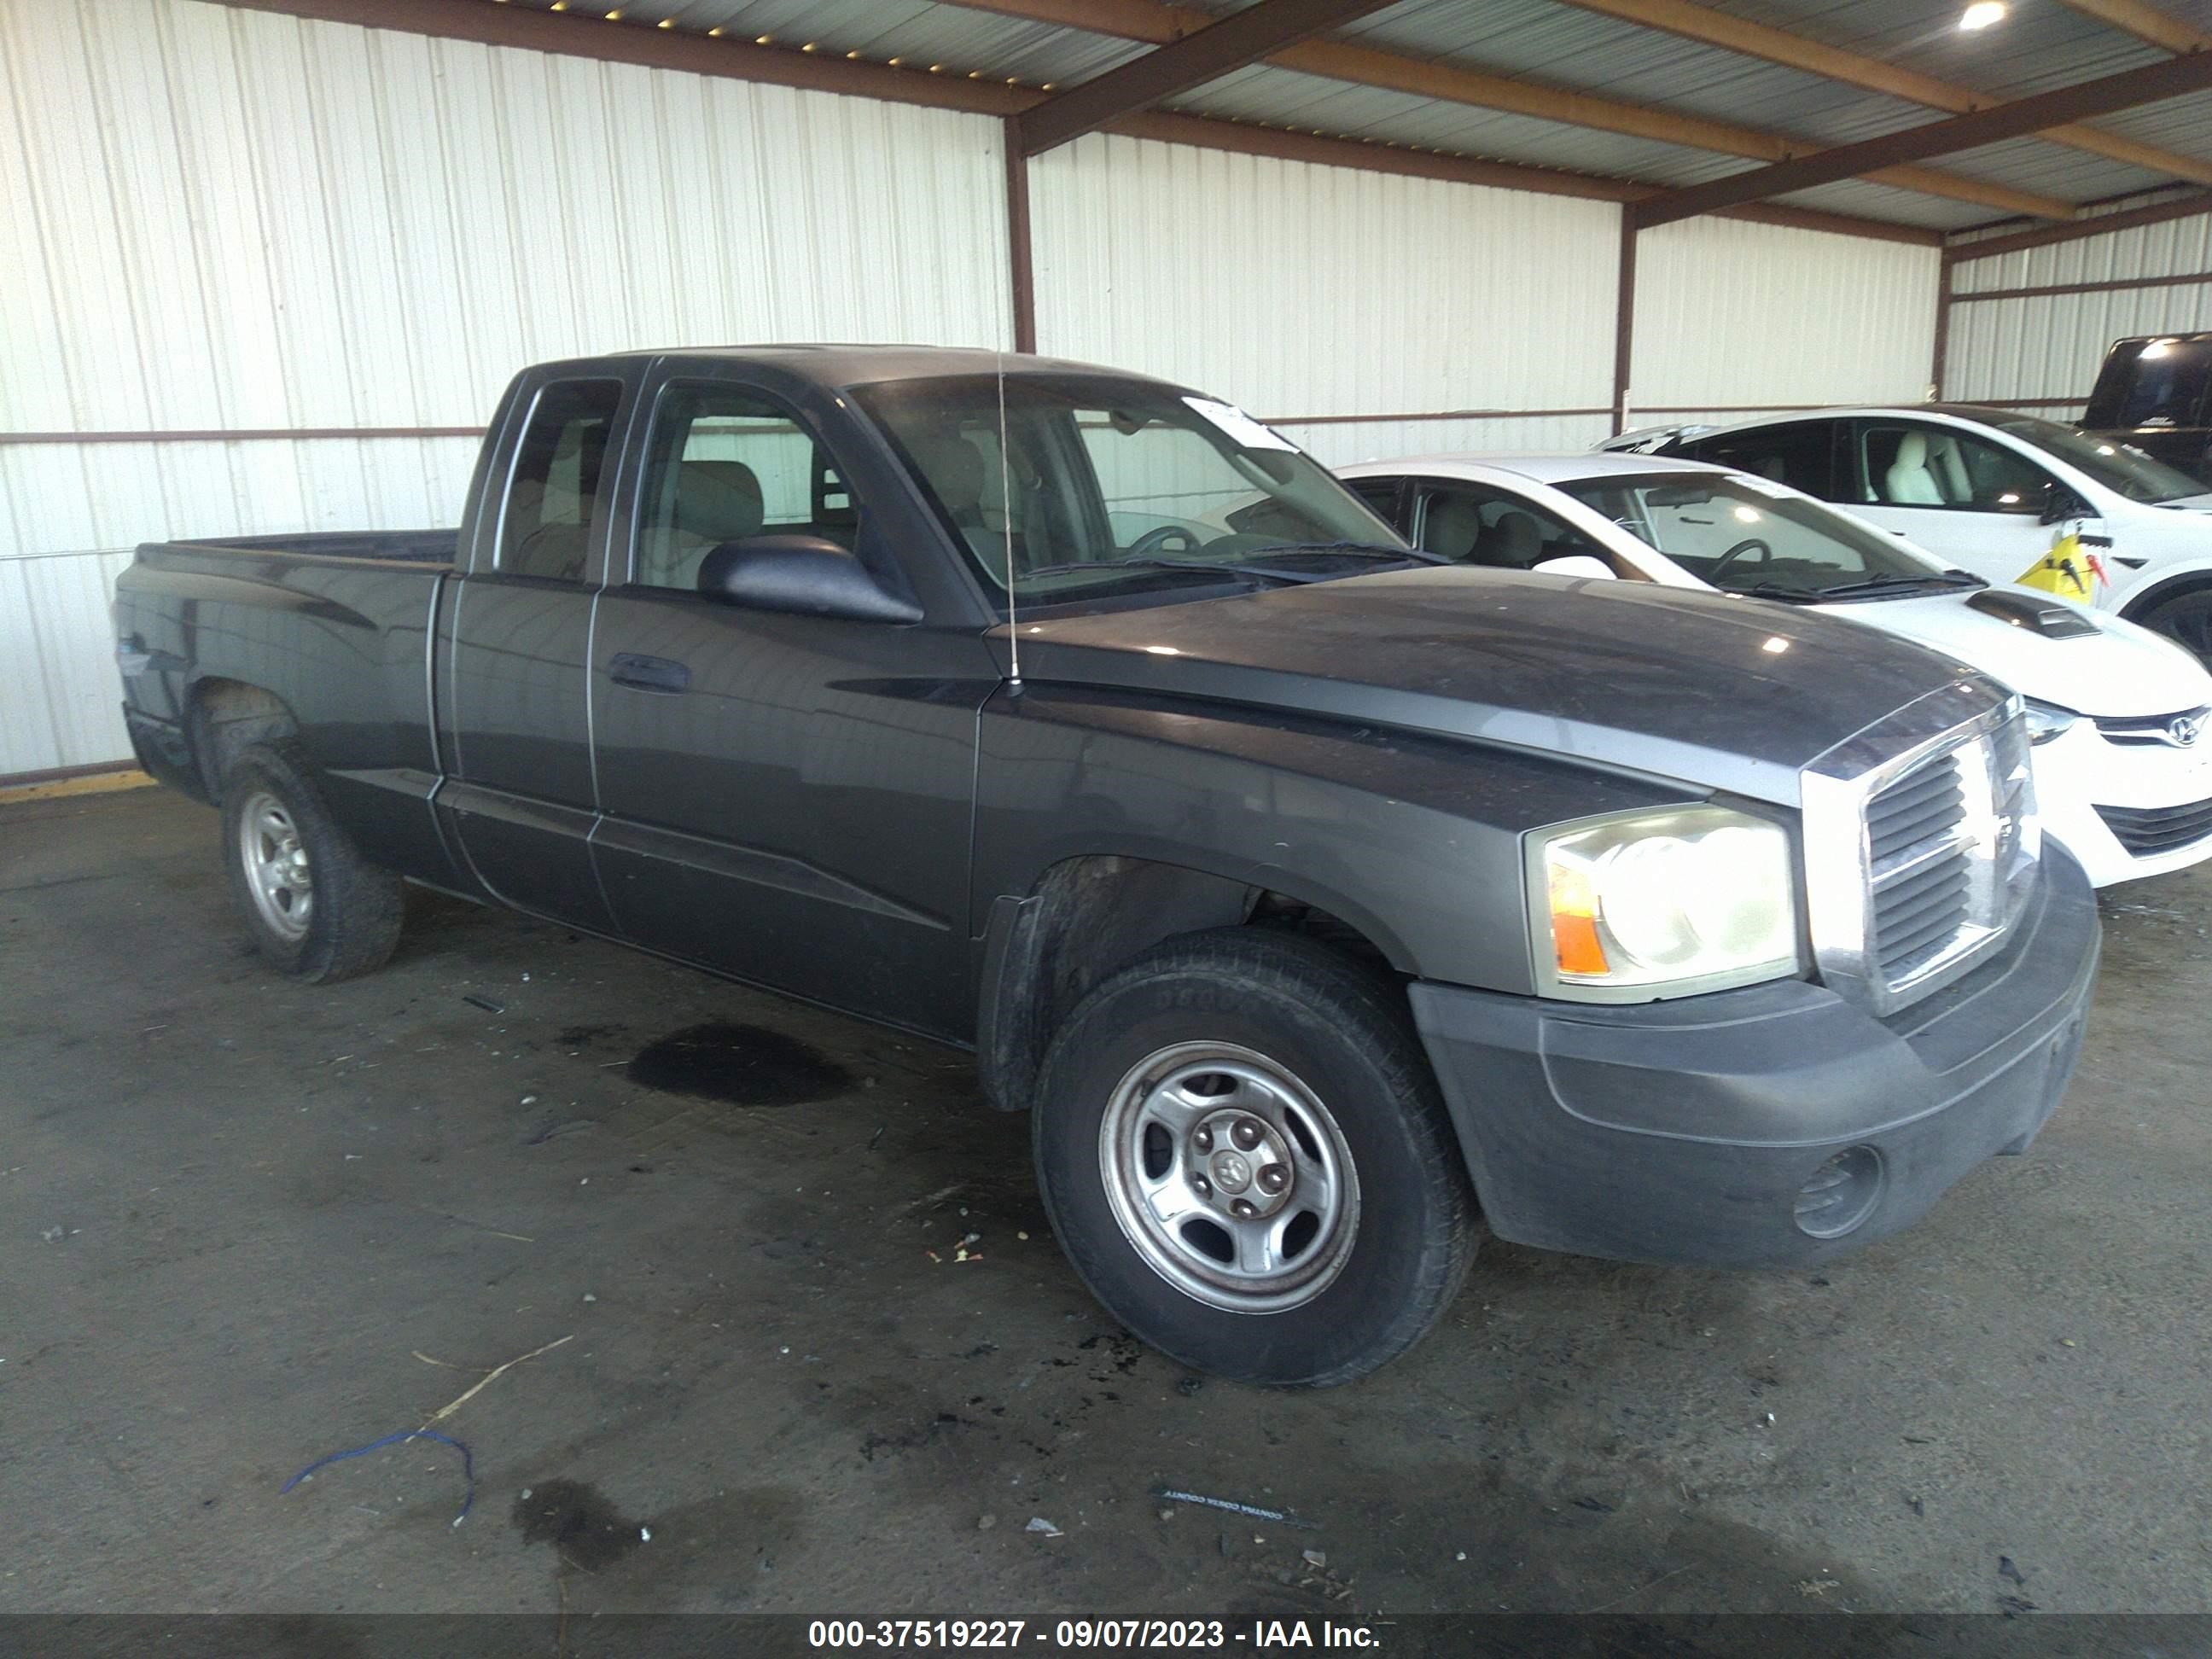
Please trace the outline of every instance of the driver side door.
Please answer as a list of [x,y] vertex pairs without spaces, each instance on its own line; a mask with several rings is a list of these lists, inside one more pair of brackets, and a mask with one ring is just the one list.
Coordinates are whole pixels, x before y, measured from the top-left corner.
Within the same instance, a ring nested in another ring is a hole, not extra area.
[[595,624],[590,689],[594,757],[604,816],[592,847],[620,932],[645,947],[827,1005],[938,1035],[961,1036],[974,1022],[965,922],[977,713],[999,678],[985,641],[973,629],[757,610],[699,590],[700,564],[713,548],[765,532],[824,537],[897,581],[897,561],[845,465],[798,410],[764,390],[735,381],[672,380],[647,389],[650,421],[626,537],[617,538]]

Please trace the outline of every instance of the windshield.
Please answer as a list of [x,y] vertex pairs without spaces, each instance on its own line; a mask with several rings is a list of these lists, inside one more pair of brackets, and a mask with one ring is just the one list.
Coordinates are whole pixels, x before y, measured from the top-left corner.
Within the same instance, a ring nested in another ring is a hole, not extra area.
[[1013,592],[1027,605],[1322,579],[1423,559],[1325,470],[1281,437],[1231,407],[1156,384],[1109,377],[1020,373],[1004,380],[1004,455],[998,378],[988,375],[887,382],[853,390],[856,403],[886,431],[990,592],[1004,606],[1012,563]]
[[1804,601],[1836,596],[1838,588],[1889,592],[1910,586],[1945,585],[1949,580],[1942,566],[1836,511],[1752,475],[1655,472],[1559,481],[1555,485],[1714,586],[1727,591]]
[[2205,493],[2203,483],[2130,446],[2106,438],[2087,435],[2075,429],[2038,416],[1976,410],[1960,410],[1963,416],[2014,436],[2069,464],[2130,501],[2158,503]]

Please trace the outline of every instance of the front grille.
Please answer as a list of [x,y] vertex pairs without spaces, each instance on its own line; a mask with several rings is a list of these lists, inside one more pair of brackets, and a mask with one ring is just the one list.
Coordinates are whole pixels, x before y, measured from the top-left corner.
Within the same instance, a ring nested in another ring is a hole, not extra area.
[[2182,805],[2152,809],[2131,809],[2099,805],[2095,811],[2130,855],[2145,856],[2176,850],[2212,835],[2212,799]]
[[1920,697],[1816,757],[1800,774],[1808,928],[1823,982],[1884,1018],[1955,982],[1999,949],[2036,886],[2041,841],[2035,814],[2026,720],[2017,696],[1997,702],[1988,682],[1967,676]]
[[2123,745],[2162,745],[2185,748],[2193,746],[2205,729],[2212,708],[2202,708],[2174,714],[2130,717],[2094,717],[2095,728],[2108,742]]
[[1893,984],[1906,980],[1952,946],[1970,921],[1972,836],[1966,830],[1967,805],[1960,759],[1966,751],[1943,753],[1888,785],[1868,800],[1866,817],[1873,903],[1870,945],[1875,967],[1883,980]]

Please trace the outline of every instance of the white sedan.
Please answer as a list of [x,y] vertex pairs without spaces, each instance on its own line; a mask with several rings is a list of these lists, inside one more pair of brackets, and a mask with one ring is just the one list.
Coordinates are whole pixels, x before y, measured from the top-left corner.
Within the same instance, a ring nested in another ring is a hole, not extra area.
[[1988,584],[1792,489],[1751,473],[1632,453],[1418,457],[1339,468],[1345,483],[1419,546],[1463,563],[1719,589],[1753,599],[1819,607],[1935,647],[2011,685],[2028,701],[2035,779],[2044,828],[2073,851],[2099,885],[2169,872],[2212,856],[2212,678],[2190,653],[2148,629],[2034,590]]

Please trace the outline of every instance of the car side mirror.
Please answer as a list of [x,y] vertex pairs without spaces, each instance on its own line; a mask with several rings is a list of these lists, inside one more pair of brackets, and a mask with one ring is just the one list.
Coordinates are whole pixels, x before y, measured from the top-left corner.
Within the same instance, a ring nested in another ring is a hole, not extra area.
[[708,553],[700,568],[696,589],[705,597],[760,610],[868,622],[908,624],[922,621],[922,609],[910,599],[887,591],[850,550],[823,537],[772,532],[725,544]]
[[2054,480],[2045,487],[2039,519],[2042,525],[2055,525],[2070,519],[2094,516],[2092,509],[2075,492]]
[[1616,572],[1602,560],[1589,555],[1578,554],[1556,556],[1540,561],[1529,568],[1533,573],[1564,577],[1611,580],[1616,579]]

